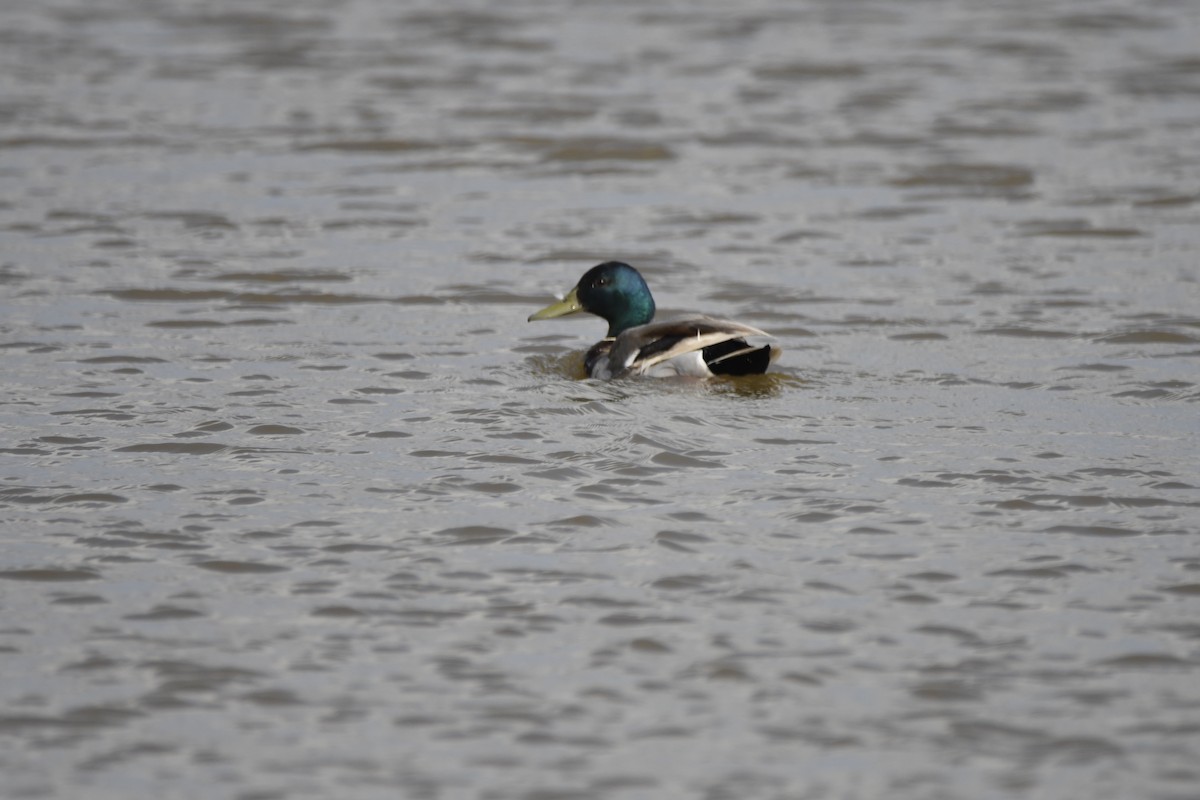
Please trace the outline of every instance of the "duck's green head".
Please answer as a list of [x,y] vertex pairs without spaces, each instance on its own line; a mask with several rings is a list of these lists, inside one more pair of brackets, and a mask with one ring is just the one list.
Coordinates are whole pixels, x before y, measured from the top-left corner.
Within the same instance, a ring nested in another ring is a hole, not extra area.
[[555,318],[579,312],[588,312],[605,319],[609,324],[608,337],[614,337],[629,328],[648,323],[654,318],[655,306],[650,290],[638,271],[625,263],[612,261],[600,264],[588,270],[562,300],[531,315],[529,321]]

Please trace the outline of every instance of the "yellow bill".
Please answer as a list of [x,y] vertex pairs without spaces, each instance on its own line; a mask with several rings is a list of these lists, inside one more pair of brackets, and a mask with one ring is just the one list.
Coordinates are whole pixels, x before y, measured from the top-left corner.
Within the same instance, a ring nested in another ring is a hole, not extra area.
[[542,320],[560,317],[583,311],[582,307],[577,297],[577,287],[570,290],[561,301],[551,304],[529,316],[528,321]]

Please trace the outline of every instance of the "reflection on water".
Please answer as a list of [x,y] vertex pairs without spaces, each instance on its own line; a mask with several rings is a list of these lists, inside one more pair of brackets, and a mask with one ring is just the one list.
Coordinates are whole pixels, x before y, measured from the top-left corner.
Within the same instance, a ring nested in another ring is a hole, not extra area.
[[[0,446],[2,795],[11,797],[286,797],[1192,797],[1198,780],[1192,718],[1200,580],[1195,363],[1200,350],[1197,16],[1188,2],[937,5],[760,1],[667,8],[519,2],[484,10],[460,3],[7,2],[0,11],[0,351],[6,380]],[[604,330],[590,317],[544,330],[524,320],[589,265],[623,259],[647,273],[664,314],[700,310],[757,324],[780,338],[785,353],[769,375],[731,381],[584,381],[581,354]]]

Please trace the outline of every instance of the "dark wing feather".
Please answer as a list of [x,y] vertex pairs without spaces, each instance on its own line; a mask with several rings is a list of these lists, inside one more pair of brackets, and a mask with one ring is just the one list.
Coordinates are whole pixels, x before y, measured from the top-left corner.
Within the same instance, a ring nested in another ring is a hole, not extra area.
[[739,376],[764,373],[778,353],[778,349],[770,345],[752,346],[739,337],[703,349],[703,358],[713,375]]

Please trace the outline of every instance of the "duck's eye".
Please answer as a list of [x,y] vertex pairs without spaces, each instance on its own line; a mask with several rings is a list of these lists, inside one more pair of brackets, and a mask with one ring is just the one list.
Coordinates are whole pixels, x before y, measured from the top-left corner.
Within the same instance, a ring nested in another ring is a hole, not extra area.
[[604,277],[600,277],[602,278],[598,278],[595,285],[599,287],[600,286],[606,286],[609,282],[608,278]]

